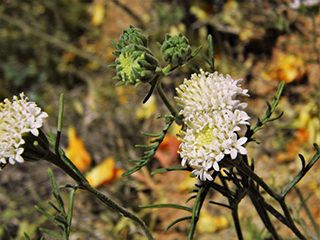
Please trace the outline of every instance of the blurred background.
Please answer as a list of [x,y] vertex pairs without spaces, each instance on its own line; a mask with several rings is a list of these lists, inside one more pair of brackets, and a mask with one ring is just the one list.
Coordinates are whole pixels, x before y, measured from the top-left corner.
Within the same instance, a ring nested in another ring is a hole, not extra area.
[[[271,101],[281,80],[287,82],[277,112],[286,111],[280,120],[268,124],[256,137],[261,141],[260,145],[252,143],[248,145],[249,156],[254,158],[257,173],[279,192],[301,167],[298,153],[302,153],[308,162],[315,152],[312,143],[320,144],[320,25],[319,6],[292,9],[289,0],[213,0],[209,1],[183,0],[95,0],[91,1],[71,0],[2,0],[0,4],[0,99],[9,98],[23,92],[49,114],[43,130],[56,130],[59,94],[64,92],[65,106],[63,120],[62,145],[69,157],[87,177],[93,185],[123,206],[134,212],[146,221],[154,233],[155,239],[185,239],[188,232],[188,222],[181,222],[165,233],[164,228],[171,222],[186,213],[168,209],[155,210],[139,209],[138,205],[157,203],[171,203],[184,204],[196,182],[183,172],[171,172],[150,177],[150,172],[160,167],[180,165],[178,151],[179,142],[175,135],[180,128],[173,126],[157,154],[146,169],[129,177],[122,178],[121,174],[133,166],[128,160],[141,158],[145,149],[135,148],[135,144],[147,144],[149,139],[140,132],[159,133],[165,124],[156,116],[169,113],[156,94],[143,106],[142,101],[148,92],[149,85],[115,87],[114,72],[106,67],[114,62],[110,40],[117,41],[123,29],[128,29],[130,24],[140,28],[149,36],[149,47],[159,60],[162,67],[166,65],[155,42],[163,43],[166,33],[174,34],[183,33],[189,40],[193,50],[202,45],[201,55],[206,56],[208,50],[207,35],[211,34],[213,38],[216,70],[235,79],[244,78],[243,87],[249,90],[250,97],[242,100],[248,102],[247,112],[251,117],[250,123],[254,125],[257,117],[262,117],[266,109],[265,100]],[[65,173],[45,161],[34,163],[24,163],[6,167],[0,174],[0,239],[22,239],[25,230],[32,239],[39,239],[43,234],[37,228],[42,227],[58,231],[57,227],[34,209],[34,204],[53,214],[46,201],[53,200],[47,169],[52,168],[58,184],[75,183]],[[129,220],[122,218],[85,192],[77,191],[70,240],[91,239],[145,239],[141,230]],[[207,204],[203,210],[196,234],[195,239],[204,240],[218,237],[237,240],[229,210]],[[298,185],[307,201],[310,211],[319,224],[320,212],[320,167],[318,162]],[[248,199],[244,199],[239,211],[245,239],[267,239],[268,235]],[[188,67],[181,67],[163,80],[163,88],[172,101],[175,93],[175,88],[193,73]],[[302,227],[313,230],[304,210],[299,211],[300,202],[296,193],[292,190],[287,199]],[[284,239],[295,239],[291,233],[273,219]],[[198,56],[189,63],[198,68],[209,69],[201,57]],[[210,200],[225,202],[225,198],[212,191]],[[67,201],[69,190],[62,189],[62,194]]]

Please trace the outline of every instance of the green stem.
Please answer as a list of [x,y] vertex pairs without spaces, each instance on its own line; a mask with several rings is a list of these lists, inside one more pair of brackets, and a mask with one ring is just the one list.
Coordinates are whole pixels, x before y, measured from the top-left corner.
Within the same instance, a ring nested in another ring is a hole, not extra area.
[[60,156],[50,151],[48,151],[47,156],[46,154],[45,160],[57,166],[64,171],[72,178],[77,182],[80,183],[85,181],[87,182],[86,178],[80,173],[80,174],[70,167],[66,162],[62,160]]
[[304,240],[306,239],[299,230],[298,230],[293,221],[289,210],[284,200],[284,197],[274,192],[261,178],[257,175],[241,160],[238,166],[237,167],[238,170],[243,173],[249,177],[253,180],[260,186],[273,198],[279,203],[283,211],[285,216],[288,223],[288,227],[294,232],[299,239]]
[[125,217],[127,217],[131,219],[139,225],[145,233],[148,239],[148,240],[152,240],[154,239],[149,229],[145,223],[144,221],[134,214],[127,210],[123,208],[117,204],[105,195],[96,189],[91,186],[88,182],[85,182],[80,184],[81,188],[86,190],[88,191],[97,197],[104,203],[113,209],[120,213]]
[[171,104],[165,94],[161,86],[161,80],[164,76],[165,75],[161,76],[160,76],[157,81],[156,85],[156,89],[159,95],[166,106],[173,116],[177,118],[178,116],[179,118],[179,114],[178,112]]
[[[242,198],[246,195],[246,191],[243,191],[243,188],[238,188],[236,192],[231,195],[227,194],[222,194],[224,195],[228,198],[229,206],[231,209],[231,213],[236,231],[238,238],[238,240],[243,240],[243,236],[239,218],[238,210],[238,206]],[[225,179],[219,171],[218,177],[219,176],[220,181],[221,181],[226,192],[231,192],[227,183]]]
[[[65,161],[60,158],[60,156],[49,151],[46,157],[46,160],[54,164],[60,168],[64,171],[77,182],[78,182],[80,188],[84,189],[95,195],[97,197],[104,203],[122,215],[131,219],[139,225],[145,233],[148,238],[148,240],[153,240],[152,234],[144,222],[138,217],[129,211],[123,208],[99,191],[91,186],[84,176],[83,176],[81,172],[74,170],[78,168],[76,168],[69,159],[65,158]],[[71,164],[70,166],[68,163],[69,161]]]
[[90,61],[94,61],[100,64],[100,66],[107,68],[109,64],[101,58],[97,56],[81,50],[73,45],[64,41],[63,41],[56,37],[52,35],[50,35],[39,29],[33,27],[29,25],[25,22],[12,17],[3,13],[0,13],[0,19],[20,28],[22,31],[33,34],[35,36],[55,46],[66,51],[69,51],[73,53],[77,56],[87,60]]
[[316,234],[318,240],[319,238],[320,240],[320,230],[317,224],[317,223],[314,218],[313,215],[310,210],[307,204],[305,199],[304,199],[302,194],[300,190],[296,187],[294,188],[301,202],[302,206],[304,209],[306,213],[310,220]]
[[269,216],[267,211],[266,210],[263,205],[263,201],[264,201],[259,191],[257,191],[256,187],[252,180],[251,179],[248,190],[248,194],[259,215],[265,226],[271,234],[274,240],[278,240],[280,239],[275,228],[272,223]]
[[238,204],[234,204],[234,206],[232,206],[232,210],[231,212],[233,219],[234,224],[238,238],[238,240],[243,240],[243,238],[240,222],[238,212]]

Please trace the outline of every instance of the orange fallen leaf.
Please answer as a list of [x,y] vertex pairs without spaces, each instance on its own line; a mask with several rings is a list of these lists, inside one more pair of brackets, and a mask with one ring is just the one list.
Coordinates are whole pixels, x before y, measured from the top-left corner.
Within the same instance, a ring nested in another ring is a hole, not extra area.
[[67,157],[71,160],[80,171],[83,172],[87,170],[91,164],[91,157],[89,153],[87,151],[82,140],[77,136],[76,131],[74,127],[69,127],[68,132],[68,138],[69,144],[65,152]]
[[115,167],[115,163],[113,158],[109,157],[110,158],[106,158],[103,162],[92,169],[86,174],[86,177],[89,182],[93,187],[97,188],[109,183],[110,183],[117,179],[121,177],[121,176],[124,171],[123,169],[119,169]]
[[175,165],[179,156],[178,152],[181,141],[179,141],[175,135],[167,134],[160,145],[154,157],[157,158],[163,167],[167,167]]
[[[176,134],[179,132],[180,128],[175,122],[169,129],[168,132],[164,138],[157,151],[154,157],[157,158],[163,167],[167,167],[172,166],[177,164],[177,160],[179,156],[178,150],[181,143],[181,141],[177,138]],[[150,139],[153,140],[154,138]]]
[[276,161],[279,162],[287,162],[292,160],[296,158],[298,155],[303,144],[308,140],[309,136],[309,135],[306,129],[301,129],[303,128],[299,129],[298,130],[295,137],[286,147],[286,152],[282,152],[277,154],[276,157]]
[[292,54],[278,53],[280,54],[275,54],[276,61],[266,70],[261,72],[261,74],[265,79],[270,80],[275,80],[284,81],[288,83],[302,79],[306,74],[306,69],[304,63],[304,61],[299,57]]

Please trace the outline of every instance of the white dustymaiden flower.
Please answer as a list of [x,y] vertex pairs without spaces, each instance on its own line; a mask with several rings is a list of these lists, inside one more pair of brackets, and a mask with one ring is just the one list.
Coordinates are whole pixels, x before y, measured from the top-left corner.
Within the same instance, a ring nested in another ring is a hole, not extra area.
[[212,181],[212,172],[220,170],[219,162],[227,155],[233,160],[237,158],[238,153],[245,155],[248,151],[242,146],[248,139],[244,137],[238,138],[237,131],[241,130],[240,125],[249,125],[248,119],[251,119],[243,109],[248,105],[235,99],[238,96],[248,96],[247,91],[239,87],[243,79],[233,80],[230,75],[224,76],[217,73],[206,73],[200,68],[200,74],[193,74],[190,80],[185,79],[183,84],[177,90],[177,96],[175,99],[178,105],[182,107],[180,114],[184,116],[183,120],[186,126],[185,130],[181,132],[180,140],[182,141],[180,154],[183,167],[187,164],[194,168],[193,172],[200,180],[205,181],[207,180]]
[[43,118],[49,117],[47,113],[41,111],[41,108],[37,106],[35,102],[28,101],[29,99],[22,93],[20,94],[20,99],[16,96],[14,96],[12,101],[5,99],[0,105],[0,162],[4,164],[8,163],[13,164],[16,162],[23,162],[24,160],[22,156],[24,149],[22,146],[25,142],[23,139],[23,134],[30,132],[32,135],[37,136],[39,135],[39,129],[43,123]]

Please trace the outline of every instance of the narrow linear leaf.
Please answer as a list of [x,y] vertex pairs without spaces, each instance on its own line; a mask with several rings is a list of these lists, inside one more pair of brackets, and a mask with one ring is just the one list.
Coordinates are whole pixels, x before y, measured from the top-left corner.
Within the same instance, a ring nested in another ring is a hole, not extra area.
[[28,236],[26,232],[24,232],[24,235],[27,240],[31,240],[29,236]]
[[156,170],[152,172],[151,171],[151,175],[156,175],[154,174],[162,173],[170,171],[181,170],[185,170],[190,171],[190,167],[177,166],[173,166],[171,167],[161,168]]
[[139,170],[147,164],[152,158],[156,153],[166,134],[169,128],[175,119],[173,116],[169,115],[162,115],[157,118],[164,118],[165,124],[165,125],[161,133],[157,134],[150,134],[142,133],[143,135],[157,137],[155,140],[151,140],[150,143],[154,143],[155,144],[147,145],[136,145],[136,147],[151,148],[151,150],[149,151],[144,152],[145,155],[138,160],[142,160],[139,164],[135,166],[131,169],[123,173],[122,176],[127,176]]
[[192,58],[196,56],[201,50],[202,49],[202,45],[201,45],[191,54]]
[[152,80],[151,85],[151,87],[146,97],[144,98],[143,103],[143,104],[147,102],[150,98],[152,94],[153,93],[157,83],[159,77],[157,76]]
[[62,240],[64,240],[62,236],[59,234],[51,230],[46,229],[42,228],[39,229],[39,230],[46,233],[58,238]]
[[197,74],[200,74],[199,70],[195,67],[188,63],[184,64],[192,70],[192,72],[193,72]]
[[64,228],[64,225],[63,225],[52,216],[44,211],[40,208],[37,206],[35,206],[35,209],[45,216],[50,220],[54,222],[55,224],[61,228]]
[[152,204],[150,205],[139,205],[140,208],[171,208],[183,210],[190,212],[192,212],[192,208],[191,208],[184,206],[176,204]]
[[314,147],[315,147],[317,151],[312,158],[305,168],[300,171],[287,185],[285,188],[282,193],[283,199],[289,191],[298,183],[311,168],[319,159],[320,157],[320,151],[319,146],[315,143],[314,142]]
[[215,70],[214,61],[214,57],[213,42],[212,36],[210,33],[208,36],[209,49],[208,49],[210,61],[209,66],[210,64],[210,71],[212,74]]
[[221,203],[213,201],[209,201],[209,203],[214,204],[220,206],[222,206],[228,208],[232,210],[232,207],[228,205]]
[[50,201],[48,201],[48,204],[52,206],[58,213],[61,213],[61,210],[57,207]]
[[194,195],[190,197],[184,202],[187,203],[191,200],[196,198],[196,195]]
[[73,209],[75,193],[76,193],[77,187],[75,187],[75,188],[71,190],[69,200],[69,204],[67,218],[67,223],[68,228],[67,230],[69,236],[70,231],[72,218],[73,214]]
[[155,134],[151,134],[143,132],[140,133],[142,134],[149,137],[159,137],[162,133]]
[[192,218],[192,216],[185,216],[187,217],[182,217],[175,220],[168,225],[165,229],[165,231],[166,231],[172,227],[174,225],[179,222],[187,220],[191,220]]

